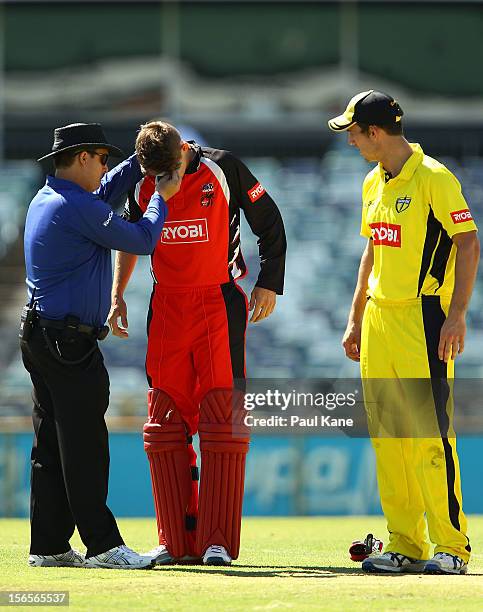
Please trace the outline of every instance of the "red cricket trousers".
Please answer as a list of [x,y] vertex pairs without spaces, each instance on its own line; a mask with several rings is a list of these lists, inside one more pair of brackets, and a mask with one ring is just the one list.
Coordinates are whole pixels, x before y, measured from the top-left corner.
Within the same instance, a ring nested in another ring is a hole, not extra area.
[[235,379],[245,379],[245,336],[248,309],[246,296],[234,281],[220,285],[197,288],[166,289],[155,285],[151,300],[148,318],[148,344],[146,362],[146,372],[150,386],[165,391],[174,401],[186,424],[187,432],[190,436],[198,430],[199,404],[209,390],[216,388],[232,388]]

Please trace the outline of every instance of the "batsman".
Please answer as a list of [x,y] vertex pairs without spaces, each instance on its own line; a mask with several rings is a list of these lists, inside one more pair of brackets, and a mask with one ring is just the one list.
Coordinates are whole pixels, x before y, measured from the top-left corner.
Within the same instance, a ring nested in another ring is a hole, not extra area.
[[[164,122],[155,121],[142,125],[136,141],[136,152],[145,176],[128,197],[124,216],[133,223],[141,217],[154,191],[157,178],[185,169],[179,194],[167,201],[168,214],[163,233],[152,255],[151,265],[154,282],[147,319],[148,337],[146,368],[148,383],[148,420],[144,427],[144,445],[149,459],[160,545],[148,553],[159,565],[201,559],[205,565],[229,565],[239,554],[245,463],[249,442],[248,428],[244,424],[243,396],[239,390],[245,378],[245,335],[249,310],[253,311],[250,322],[259,322],[271,314],[283,289],[286,243],[283,223],[279,209],[264,188],[243,163],[227,151],[201,147],[193,141],[185,142],[174,127]],[[114,336],[128,337],[127,307],[123,296],[137,259],[132,254],[117,252],[109,322]],[[240,210],[259,239],[260,271],[249,302],[237,282],[246,272],[240,241]],[[199,434],[201,458],[201,479],[198,486],[197,457],[192,444],[192,435]]]

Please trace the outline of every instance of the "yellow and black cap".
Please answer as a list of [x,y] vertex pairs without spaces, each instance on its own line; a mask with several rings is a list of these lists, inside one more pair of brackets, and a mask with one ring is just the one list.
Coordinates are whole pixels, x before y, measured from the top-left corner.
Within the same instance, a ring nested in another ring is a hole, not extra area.
[[356,123],[362,123],[370,125],[388,125],[400,122],[403,112],[397,101],[387,94],[374,90],[370,90],[359,93],[350,100],[344,113],[328,121],[328,125],[330,129],[337,132],[346,130]]

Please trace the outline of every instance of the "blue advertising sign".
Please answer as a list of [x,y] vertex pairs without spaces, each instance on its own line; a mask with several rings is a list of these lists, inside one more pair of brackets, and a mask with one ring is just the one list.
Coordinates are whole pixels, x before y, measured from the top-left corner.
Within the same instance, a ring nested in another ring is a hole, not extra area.
[[[338,438],[254,436],[247,458],[244,515],[284,516],[297,515],[360,515],[381,513],[375,474],[374,456],[369,439]],[[116,516],[154,516],[148,461],[143,449],[142,435],[135,433],[114,433],[110,435],[111,462],[109,494],[109,505]],[[27,433],[1,433],[0,438],[0,516],[28,516],[29,506],[30,452],[32,435]],[[482,443],[482,438],[459,437],[458,450],[461,466],[464,506],[466,513],[483,513],[483,468],[480,460]]]

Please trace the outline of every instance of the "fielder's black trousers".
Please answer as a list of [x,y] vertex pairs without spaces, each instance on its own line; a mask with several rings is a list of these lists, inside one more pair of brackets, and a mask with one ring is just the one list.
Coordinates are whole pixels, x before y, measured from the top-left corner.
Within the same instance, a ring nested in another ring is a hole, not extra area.
[[22,359],[33,383],[33,416],[34,438],[31,459],[31,554],[50,555],[65,552],[71,548],[69,542],[76,526],[89,556],[99,554],[123,543],[113,515],[107,506],[109,463],[108,433],[104,418],[109,398],[109,379],[97,341],[84,334],[77,334],[74,340],[62,340],[62,331],[50,329],[45,330],[54,348],[66,359],[74,361],[83,357],[96,342],[95,351],[78,365],[66,365],[59,362],[49,350],[43,330],[36,327],[27,343],[21,340]]

